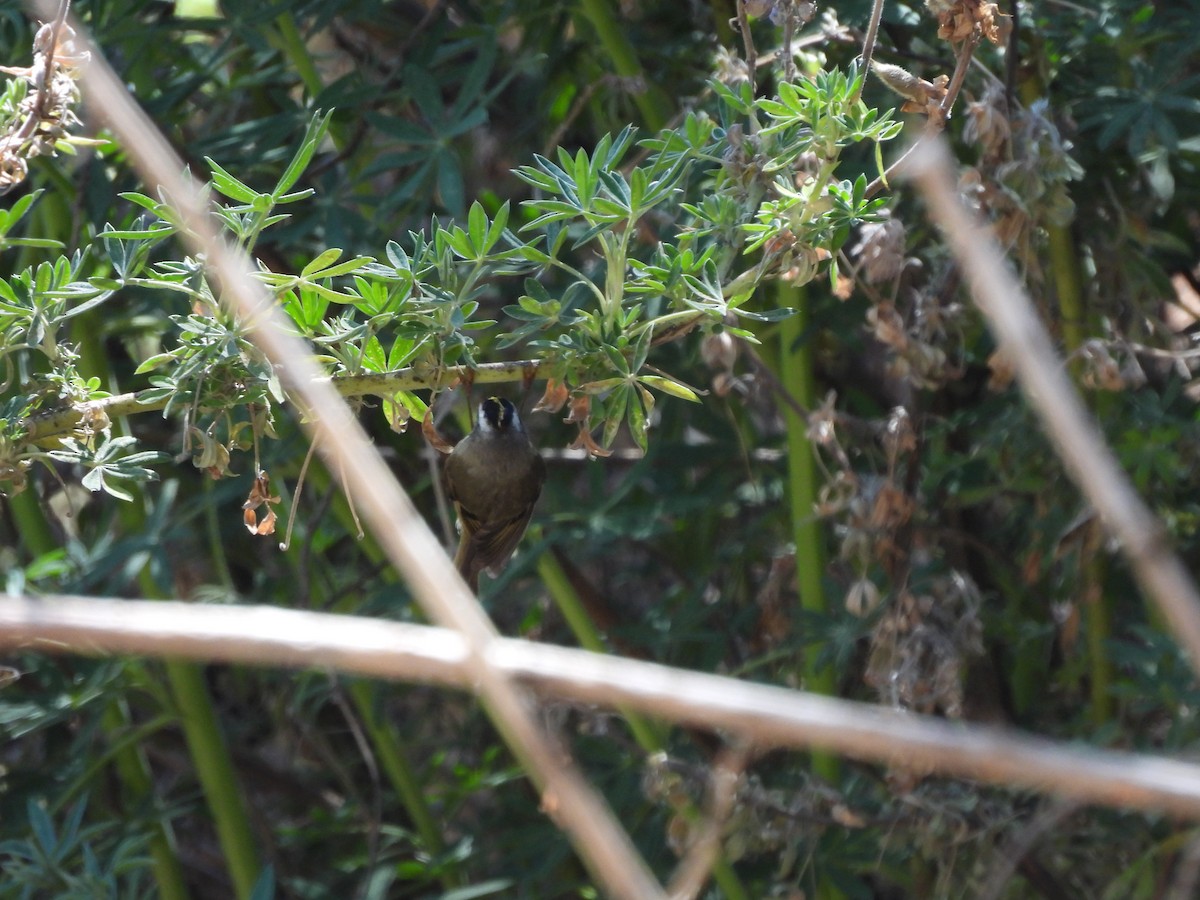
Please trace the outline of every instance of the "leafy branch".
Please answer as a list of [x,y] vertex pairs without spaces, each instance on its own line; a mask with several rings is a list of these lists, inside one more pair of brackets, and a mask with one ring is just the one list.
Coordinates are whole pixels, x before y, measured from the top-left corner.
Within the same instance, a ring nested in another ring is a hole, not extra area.
[[[591,152],[562,150],[515,170],[536,195],[521,204],[519,223],[507,202],[489,212],[475,201],[462,224],[433,220],[427,229],[387,243],[381,260],[328,247],[293,272],[274,271],[258,256],[258,276],[345,396],[378,395],[391,428],[425,416],[431,395],[460,382],[546,379],[549,387],[540,408],[556,410],[567,404],[580,432],[575,444],[605,455],[624,427],[644,451],[658,393],[694,402],[697,391],[651,365],[654,348],[697,330],[756,342],[755,328],[791,314],[787,309],[755,308],[755,289],[766,278],[782,277],[803,284],[825,269],[836,278],[836,253],[854,224],[876,218],[883,202],[865,197],[865,178],[835,179],[840,153],[851,144],[893,139],[901,125],[860,101],[862,75],[853,68],[782,86],[777,98],[752,99],[747,84],[712,83],[717,109],[691,113],[679,127],[641,141],[642,161],[625,164],[637,138],[632,126],[602,138]],[[225,312],[198,259],[171,257],[172,239],[183,227],[168,197],[126,192],[137,217],[125,227],[106,225],[98,237],[103,253],[74,255],[27,269],[0,285],[0,360],[24,373],[37,355],[49,363],[49,375],[17,379],[24,394],[6,413],[0,475],[18,491],[29,464],[50,459],[89,467],[86,486],[122,496],[111,478],[148,479],[145,454],[116,469],[116,453],[134,450],[132,440],[111,440],[107,423],[117,410],[183,414],[188,434],[202,435],[205,448],[193,461],[212,470],[212,461],[244,446],[243,431],[269,437],[274,411],[286,398],[272,367],[248,339],[254,324]],[[149,387],[112,398],[73,366],[74,350],[64,330],[70,319],[133,290],[183,298],[190,309],[169,315],[172,339],[137,365]],[[314,114],[296,152],[270,190],[259,191],[210,159],[212,210],[231,241],[252,253],[266,230],[289,219],[282,208],[309,198],[312,189],[295,189],[329,129],[330,112]],[[502,309],[506,322],[487,317],[513,276],[522,277],[524,290]],[[533,352],[525,361],[499,364],[484,362],[494,352],[518,346]],[[250,408],[249,422],[233,416],[237,408]],[[801,161],[816,156],[815,171]]]

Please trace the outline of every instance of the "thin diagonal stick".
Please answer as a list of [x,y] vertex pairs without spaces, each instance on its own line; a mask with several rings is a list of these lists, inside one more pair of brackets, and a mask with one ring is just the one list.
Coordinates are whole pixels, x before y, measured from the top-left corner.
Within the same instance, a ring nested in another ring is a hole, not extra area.
[[583,780],[566,755],[537,725],[528,696],[489,660],[498,633],[458,575],[448,557],[376,451],[347,405],[323,378],[306,344],[289,334],[284,316],[253,275],[248,258],[221,239],[193,181],[182,175],[185,165],[129,94],[78,23],[73,23],[81,42],[89,43],[92,56],[82,75],[91,113],[98,116],[117,136],[147,186],[162,187],[185,226],[180,236],[203,260],[223,299],[250,329],[252,339],[276,366],[287,391],[307,413],[307,424],[331,470],[345,477],[344,490],[362,499],[364,518],[397,569],[403,573],[424,610],[437,623],[460,632],[468,648],[472,683],[499,732],[542,794],[543,808],[570,837],[581,859],[610,895],[635,900],[664,897],[662,889],[603,799]]
[[993,237],[962,205],[955,190],[955,163],[941,138],[923,138],[909,155],[903,174],[915,180],[925,199],[931,218],[937,223],[968,278],[974,300],[986,316],[1004,354],[1015,365],[1022,388],[1071,475],[1118,541],[1144,593],[1156,604],[1189,656],[1193,668],[1200,672],[1200,594],[1186,568],[1172,549],[1166,529],[1136,493],[1064,372],[1064,366],[1024,290],[1007,265]]

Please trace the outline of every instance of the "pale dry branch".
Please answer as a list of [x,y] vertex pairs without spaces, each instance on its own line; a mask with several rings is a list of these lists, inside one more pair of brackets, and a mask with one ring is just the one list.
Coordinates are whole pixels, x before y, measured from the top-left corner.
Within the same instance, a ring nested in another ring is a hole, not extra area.
[[723,832],[737,799],[738,788],[750,759],[748,748],[740,747],[728,750],[714,764],[709,776],[709,797],[706,810],[687,851],[667,886],[668,900],[692,900],[699,896],[722,849]]
[[1000,349],[1016,368],[1020,384],[1071,475],[1119,543],[1144,593],[1156,603],[1196,670],[1200,672],[1200,595],[1189,573],[1172,549],[1164,526],[1138,496],[1065,373],[1064,367],[1028,296],[1007,265],[991,233],[962,205],[955,187],[955,162],[941,138],[923,138],[907,157],[904,173],[916,181],[928,206],[930,216],[941,229],[969,281],[973,297],[1000,342]]
[[[288,393],[305,412],[309,428],[331,471],[344,475],[344,487],[361,507],[364,518],[392,562],[408,581],[418,602],[433,621],[459,632],[466,652],[463,662],[471,683],[496,727],[542,795],[542,807],[568,835],[581,859],[610,895],[635,900],[663,897],[662,889],[605,802],[580,775],[563,749],[537,723],[529,697],[492,660],[497,632],[467,588],[437,540],[393,476],[346,403],[321,372],[304,342],[290,334],[283,314],[253,276],[249,258],[222,240],[194,182],[183,175],[184,163],[133,99],[78,23],[73,23],[82,43],[88,44],[93,58],[81,77],[91,113],[115,133],[152,196],[163,192],[181,217],[191,251],[205,262],[209,278],[219,287],[222,300],[250,327],[251,337],[274,365]],[[34,4],[45,16],[45,4]]]
[[[635,712],[737,738],[756,749],[786,747],[835,751],[850,757],[927,774],[937,773],[1119,808],[1163,811],[1200,822],[1200,765],[1162,757],[1079,747],[990,726],[980,726],[645,662],[499,637],[487,649],[490,664],[497,670],[548,695]],[[461,635],[447,629],[262,606],[233,606],[63,597],[15,598],[0,599],[0,645],[52,652],[139,654],[251,665],[335,669],[346,674],[437,684],[473,690],[476,676],[470,646]]]
[[860,59],[864,76],[870,72],[873,58],[884,4],[883,0],[874,0],[865,37],[860,55]]

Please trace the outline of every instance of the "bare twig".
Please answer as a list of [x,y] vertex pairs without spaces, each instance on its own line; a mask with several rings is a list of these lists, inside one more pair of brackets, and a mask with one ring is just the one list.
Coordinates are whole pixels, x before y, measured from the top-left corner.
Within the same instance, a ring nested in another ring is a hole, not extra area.
[[[924,773],[939,773],[1128,809],[1162,810],[1200,822],[1200,765],[1154,756],[1086,748],[1024,735],[1013,730],[955,722],[862,703],[578,650],[499,638],[488,647],[488,662],[497,670],[557,697],[631,710],[698,728],[734,734],[753,747],[817,748]],[[264,666],[335,669],[343,673],[476,689],[476,665],[465,637],[446,629],[280,608],[60,597],[28,598],[0,598],[0,646],[20,646],[46,652],[129,653]]]
[[[974,56],[980,37],[978,33],[974,33],[964,41],[957,58],[954,72],[947,88],[947,93],[934,114],[930,116],[925,126],[923,140],[935,137],[941,133],[950,117],[955,102],[965,80],[966,73]],[[872,197],[887,184],[889,179],[904,168],[909,158],[920,142],[916,142],[910,147],[878,177],[866,187],[865,196]]]
[[[497,729],[542,793],[542,807],[569,836],[580,857],[609,894],[634,900],[663,897],[662,889],[603,799],[582,779],[562,747],[539,728],[527,696],[491,660],[497,633],[436,539],[396,481],[344,401],[321,374],[306,344],[289,333],[282,313],[254,277],[248,258],[221,239],[194,183],[183,177],[184,163],[134,101],[94,46],[92,62],[84,71],[83,82],[90,98],[88,109],[114,131],[148,187],[163,189],[185,224],[185,238],[198,258],[202,258],[225,303],[251,327],[254,341],[277,368],[288,392],[306,412],[308,425],[330,469],[345,478],[344,489],[362,501],[364,518],[394,565],[403,573],[430,619],[462,634],[472,683]],[[86,41],[81,25],[75,31]]]
[[703,821],[668,886],[667,891],[670,900],[692,900],[699,895],[722,849],[722,834],[737,797],[737,790],[750,756],[748,748],[742,747],[726,751],[713,767],[710,775],[709,798]]
[[793,8],[784,18],[782,47],[783,57],[783,80],[790,83],[795,80],[796,69],[793,42],[796,23],[796,14]]
[[951,112],[965,80],[966,73],[972,60],[980,39],[980,35],[976,32],[965,40],[957,59],[955,69],[948,86],[946,94],[938,110],[938,132],[942,130],[950,116]]
[[869,72],[877,40],[878,30],[882,14],[884,0],[874,0],[873,6],[866,34],[864,39],[861,57],[864,83]]
[[[66,23],[70,0],[60,0],[57,11],[51,16],[52,7],[47,4],[46,19],[53,19],[38,29],[34,42],[34,58],[31,66],[15,68],[0,65],[0,72],[21,77],[33,89],[19,103],[14,119],[5,125],[6,130],[0,130],[0,195],[24,181],[28,173],[28,159],[45,154],[53,154],[56,141],[69,137],[69,128],[79,122],[72,110],[79,99],[70,67],[78,62]],[[66,59],[56,59],[63,54]]]
[[737,0],[736,4],[738,29],[742,37],[745,49],[745,59],[752,98],[755,94],[756,86],[757,55],[746,9],[746,0]]
[[1196,889],[1200,881],[1200,835],[1196,835],[1189,841],[1180,854],[1173,878],[1168,890],[1164,896],[1165,900],[1188,900],[1197,896]]
[[1172,549],[1165,528],[1138,496],[1064,373],[1064,367],[1029,298],[1006,264],[994,239],[959,201],[953,176],[955,164],[943,140],[924,138],[909,156],[906,173],[916,181],[925,198],[931,218],[938,224],[969,280],[973,296],[999,339],[1001,349],[1016,367],[1022,387],[1070,473],[1119,542],[1143,591],[1159,608],[1196,670],[1200,672],[1200,595],[1187,570]]
[[975,900],[998,900],[1006,893],[1011,879],[1021,862],[1043,839],[1047,834],[1055,830],[1067,819],[1080,809],[1080,805],[1074,801],[1057,801],[1042,808],[1032,820],[998,850],[998,858],[983,883],[983,888]]

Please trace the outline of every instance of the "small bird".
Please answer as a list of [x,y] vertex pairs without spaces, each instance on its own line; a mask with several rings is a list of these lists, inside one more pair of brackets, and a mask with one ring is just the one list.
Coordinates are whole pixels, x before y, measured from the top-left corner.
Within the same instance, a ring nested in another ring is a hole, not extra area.
[[479,572],[485,568],[494,574],[509,558],[526,529],[545,479],[545,462],[530,440],[512,401],[490,396],[480,404],[474,429],[455,446],[445,460],[444,477],[447,493],[455,505],[460,527],[460,541],[454,563],[473,591],[477,592]]

